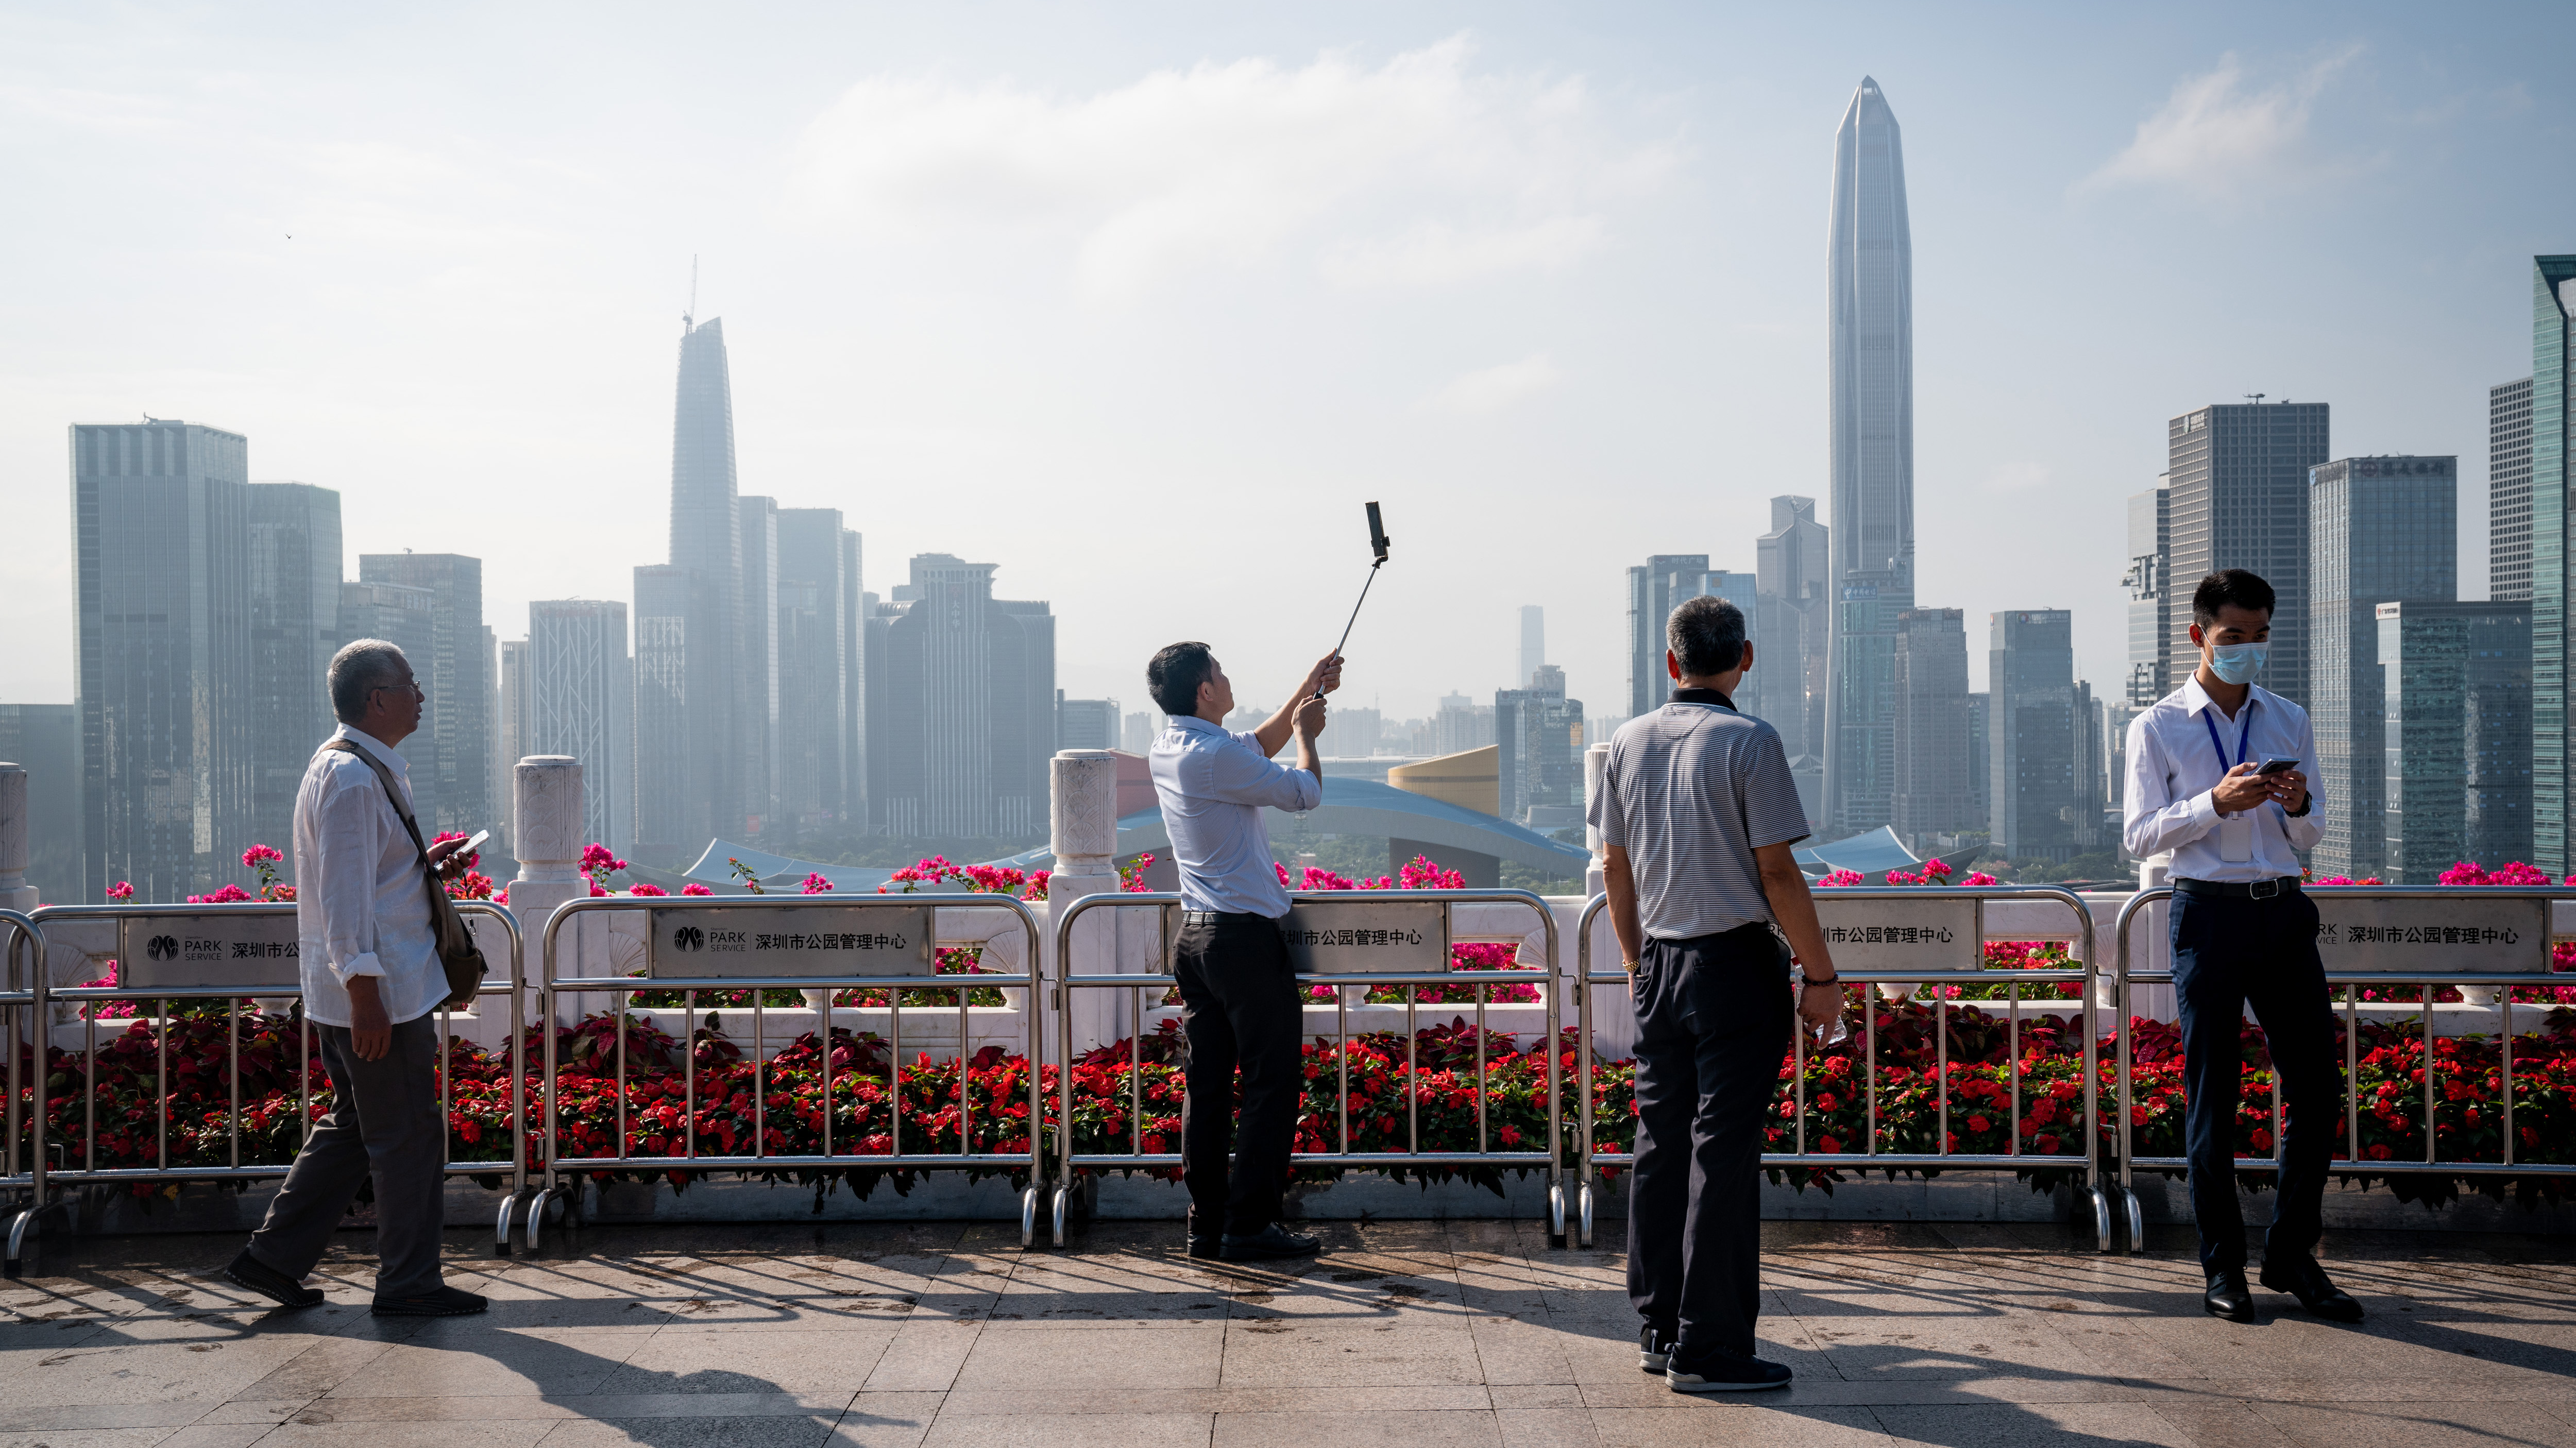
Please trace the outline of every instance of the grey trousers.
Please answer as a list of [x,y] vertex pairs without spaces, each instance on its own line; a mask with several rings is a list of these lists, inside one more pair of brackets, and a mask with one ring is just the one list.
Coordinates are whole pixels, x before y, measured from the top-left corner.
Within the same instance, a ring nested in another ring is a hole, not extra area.
[[321,1058],[334,1088],[335,1104],[306,1141],[248,1249],[260,1262],[299,1279],[314,1269],[366,1176],[373,1173],[379,1262],[375,1292],[378,1297],[409,1297],[434,1291],[442,1285],[440,1259],[447,1134],[437,1095],[438,1034],[434,1012],[392,1027],[390,1051],[374,1062],[358,1058],[348,1027],[317,1025]]

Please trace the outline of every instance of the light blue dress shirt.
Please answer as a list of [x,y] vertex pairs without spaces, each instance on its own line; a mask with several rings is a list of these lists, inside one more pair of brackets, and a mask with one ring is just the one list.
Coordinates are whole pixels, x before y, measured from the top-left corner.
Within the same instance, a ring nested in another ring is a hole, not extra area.
[[1151,748],[1149,763],[1178,870],[1184,909],[1249,913],[1275,918],[1285,915],[1291,905],[1272,856],[1261,808],[1306,811],[1320,804],[1320,779],[1307,771],[1286,767],[1264,756],[1252,733],[1234,733],[1192,716],[1173,717]]
[[[2301,875],[2298,851],[2312,849],[2321,840],[2328,802],[2317,796],[2314,741],[2307,713],[2297,705],[2256,685],[2234,720],[2221,711],[2194,677],[2132,720],[2128,728],[2124,844],[2130,854],[2142,860],[2170,852],[2172,877],[2213,882],[2243,882]],[[2268,757],[2294,758],[2311,781],[2309,813],[2293,818],[2275,801],[2232,816],[2217,812],[2210,793],[2240,757],[2259,766]]]

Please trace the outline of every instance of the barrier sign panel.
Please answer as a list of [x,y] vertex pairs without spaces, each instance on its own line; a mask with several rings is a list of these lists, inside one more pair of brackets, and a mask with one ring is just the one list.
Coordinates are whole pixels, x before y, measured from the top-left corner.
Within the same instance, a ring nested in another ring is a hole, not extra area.
[[2319,913],[2317,948],[2327,972],[2456,973],[2546,972],[2550,965],[2549,901],[2541,899],[2478,899],[2472,894],[2427,898],[2345,897],[2323,891],[2309,894]]
[[780,907],[754,906],[651,910],[648,972],[652,977],[926,976],[934,973],[931,907]]
[[1286,920],[1286,938],[1293,967],[1300,973],[1428,973],[1448,970],[1451,964],[1443,933],[1443,906],[1438,903],[1409,903],[1389,901],[1294,903]]
[[134,989],[210,986],[283,987],[291,992],[299,988],[301,968],[297,917],[292,912],[264,913],[221,912],[202,914],[174,913],[122,917],[118,985]]
[[1981,900],[1974,898],[1943,898],[1927,893],[1918,898],[1837,900],[1833,890],[1818,890],[1814,896],[1820,924],[1836,968],[1870,971],[1917,969],[1932,971],[1976,970],[1983,967]]

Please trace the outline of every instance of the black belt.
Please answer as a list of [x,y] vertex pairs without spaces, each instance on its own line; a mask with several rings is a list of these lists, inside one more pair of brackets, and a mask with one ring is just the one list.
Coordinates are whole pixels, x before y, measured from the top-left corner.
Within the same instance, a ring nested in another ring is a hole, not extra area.
[[1276,923],[1276,918],[1253,912],[1194,911],[1184,910],[1181,915],[1183,926],[1208,925],[1248,922]]
[[2280,877],[2266,880],[2220,882],[2178,878],[2170,882],[2176,893],[2213,897],[2265,899],[2298,893],[2302,884],[2299,877]]

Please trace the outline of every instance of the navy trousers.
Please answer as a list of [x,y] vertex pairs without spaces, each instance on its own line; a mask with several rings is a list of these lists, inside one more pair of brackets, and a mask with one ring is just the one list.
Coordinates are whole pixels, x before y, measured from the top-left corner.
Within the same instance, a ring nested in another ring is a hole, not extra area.
[[[1176,942],[1175,976],[1183,1001],[1183,1029],[1186,1045],[1182,1152],[1194,1233],[1255,1235],[1280,1218],[1303,1088],[1302,1011],[1281,923],[1254,916],[1227,916],[1213,923],[1184,925]],[[1236,1078],[1239,1067],[1242,1080],[1239,1135],[1236,1121]]]
[[1789,950],[1765,923],[1678,941],[1648,939],[1631,986],[1640,1030],[1635,1051],[1636,1161],[1629,1187],[1628,1289],[1639,1314],[1692,1350],[1753,1356],[1759,1307],[1760,1165],[1766,1119],[1775,1096],[1795,1009],[1788,986]]
[[2245,1268],[2245,1232],[2236,1192],[2242,1013],[2249,1003],[2265,1036],[2284,1099],[2275,1213],[2265,1244],[2266,1258],[2286,1262],[2310,1256],[2322,1235],[2321,1204],[2345,1089],[2336,1055],[2334,1017],[2315,940],[2319,917],[2315,903],[2298,891],[2259,899],[2177,893],[2172,900],[2171,925],[2187,1094],[2186,1141],[2191,1195],[2205,1273]]

